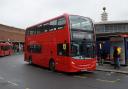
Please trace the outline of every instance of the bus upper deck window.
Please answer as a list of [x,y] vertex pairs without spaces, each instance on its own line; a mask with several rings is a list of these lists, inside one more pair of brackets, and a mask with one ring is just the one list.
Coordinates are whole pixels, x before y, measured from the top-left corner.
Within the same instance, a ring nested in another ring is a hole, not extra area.
[[58,24],[58,29],[63,29],[65,25],[66,21],[64,17],[59,19],[58,18],[58,23],[57,26]]

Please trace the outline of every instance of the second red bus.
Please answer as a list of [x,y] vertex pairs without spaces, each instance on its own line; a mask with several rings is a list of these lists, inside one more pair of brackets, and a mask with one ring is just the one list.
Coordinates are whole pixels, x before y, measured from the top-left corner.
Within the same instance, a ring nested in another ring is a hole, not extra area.
[[0,43],[0,56],[5,56],[14,54],[13,53],[13,48],[12,50],[13,46],[13,45],[9,43]]

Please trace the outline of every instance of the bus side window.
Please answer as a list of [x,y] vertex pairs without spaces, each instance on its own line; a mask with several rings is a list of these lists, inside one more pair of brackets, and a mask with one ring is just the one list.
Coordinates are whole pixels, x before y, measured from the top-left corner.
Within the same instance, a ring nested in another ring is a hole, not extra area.
[[34,27],[33,30],[34,31],[33,35],[37,34],[37,27]]
[[41,53],[41,46],[39,45],[34,45],[34,52],[37,53]]
[[27,30],[26,28],[25,35],[29,35],[30,33],[28,32],[30,32],[28,28]]
[[66,22],[65,18],[64,17],[59,19],[58,20],[58,25],[57,23],[58,28],[56,29],[63,29]]
[[34,29],[30,29],[29,32],[30,35],[34,35],[35,31]]
[[52,20],[54,21],[50,21],[50,31],[58,29],[56,28],[57,22],[57,20]]
[[48,32],[49,30],[49,23],[45,23],[44,26],[44,32]]
[[28,49],[28,52],[33,53],[41,53],[41,51],[42,47],[40,45],[34,44],[32,45],[28,45],[27,49],[28,47],[27,51]]
[[39,34],[43,32],[44,32],[43,27],[43,25],[41,24],[39,25],[38,25],[36,29],[36,33]]
[[39,29],[37,29],[36,33],[39,34],[41,33],[41,30]]
[[1,46],[1,50],[4,50],[4,46]]

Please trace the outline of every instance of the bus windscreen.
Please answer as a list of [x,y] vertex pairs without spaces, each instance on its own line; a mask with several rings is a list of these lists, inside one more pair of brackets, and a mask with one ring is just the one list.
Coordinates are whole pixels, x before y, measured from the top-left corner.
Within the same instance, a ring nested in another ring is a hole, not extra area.
[[70,26],[71,38],[71,55],[72,57],[76,57],[76,59],[85,59],[94,58],[95,51],[94,46],[94,32],[91,20],[88,18],[87,18],[80,16],[71,15],[69,18],[70,22]]

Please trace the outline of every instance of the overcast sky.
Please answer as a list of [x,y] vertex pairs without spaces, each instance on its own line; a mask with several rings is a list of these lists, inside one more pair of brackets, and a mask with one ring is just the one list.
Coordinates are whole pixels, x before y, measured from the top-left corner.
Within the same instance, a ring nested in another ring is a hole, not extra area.
[[112,20],[116,21],[117,20],[128,20],[128,0],[0,0],[0,24],[3,24],[11,26],[25,29],[27,27],[40,22],[63,14],[64,13],[75,14],[84,16],[92,18],[95,22],[100,21],[101,19],[102,8],[105,6],[107,8],[106,12],[108,13],[108,20],[112,21]]

